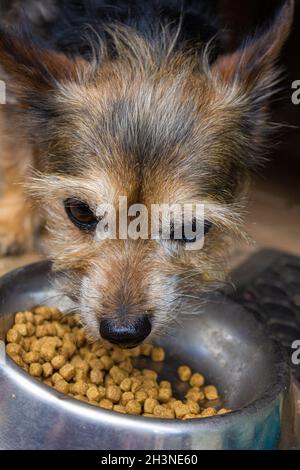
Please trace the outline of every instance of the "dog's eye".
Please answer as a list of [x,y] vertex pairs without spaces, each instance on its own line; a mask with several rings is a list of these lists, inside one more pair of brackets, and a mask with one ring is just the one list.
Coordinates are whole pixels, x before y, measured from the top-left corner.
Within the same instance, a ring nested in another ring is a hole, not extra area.
[[[190,238],[186,237],[185,228],[183,224],[182,229],[182,238],[177,240],[183,243],[195,243],[196,241],[196,237]],[[204,222],[204,236],[208,234],[208,233],[212,227],[212,223],[206,220]],[[170,239],[172,240],[176,240],[174,226],[173,225],[171,226]],[[196,219],[193,219],[192,224],[192,229],[193,233],[196,233],[197,229],[197,224]]]
[[78,227],[83,230],[91,230],[95,228],[98,222],[97,218],[87,204],[79,200],[75,199],[67,199],[64,203],[65,209],[68,216],[73,223]]

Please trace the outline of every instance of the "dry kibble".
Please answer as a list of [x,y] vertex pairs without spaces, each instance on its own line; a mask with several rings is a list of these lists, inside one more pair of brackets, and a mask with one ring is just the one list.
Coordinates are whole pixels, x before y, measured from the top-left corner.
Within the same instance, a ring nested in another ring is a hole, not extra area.
[[123,361],[127,358],[126,352],[124,350],[118,349],[116,350],[114,350],[111,355],[111,358],[115,363],[119,363]]
[[160,362],[164,361],[165,357],[165,352],[163,348],[159,347],[154,347],[152,350],[151,355],[151,359],[155,362]]
[[68,381],[70,381],[75,375],[75,368],[74,366],[70,364],[67,364],[65,365],[59,369],[59,372],[64,379]]
[[39,353],[37,352],[29,352],[25,354],[24,353],[23,359],[26,364],[37,363],[39,360]]
[[61,355],[55,355],[51,361],[51,363],[54,369],[58,370],[64,366],[66,362],[66,360],[65,356]]
[[23,355],[24,353],[24,352],[21,345],[16,343],[9,343],[6,347],[6,352],[9,356],[18,355]]
[[101,407],[108,410],[112,410],[113,409],[113,405],[112,401],[108,400],[110,399],[104,398],[100,401],[99,406],[100,404],[100,408]]
[[63,377],[58,373],[54,373],[52,376],[52,381],[55,386],[55,383],[60,380],[63,380]]
[[135,394],[135,400],[142,404],[144,403],[148,396],[147,392],[146,392],[143,390],[138,390]]
[[[63,316],[59,310],[53,307],[39,306],[31,312],[27,311],[16,313],[13,327],[6,334],[6,352],[14,362],[38,380],[60,392],[91,405],[120,413],[162,419],[175,419],[186,420],[226,414],[231,411],[220,407],[218,389],[212,385],[204,386],[205,380],[203,375],[197,372],[193,373],[189,365],[181,365],[177,371],[181,382],[188,383],[190,388],[185,389],[185,400],[178,400],[173,394],[171,382],[150,368],[138,369],[135,358],[145,356],[155,362],[162,362],[165,358],[165,350],[147,343],[129,350],[124,350],[110,344],[98,342],[90,344],[77,316],[73,315]],[[153,367],[162,370],[161,365]],[[209,402],[214,400],[218,405]]]
[[109,372],[116,384],[120,385],[122,381],[128,377],[128,373],[123,370],[119,367],[117,366],[113,366],[110,370]]
[[209,386],[204,387],[204,393],[207,400],[215,400],[219,397],[218,392],[216,387],[212,385],[207,385]]
[[111,385],[107,387],[106,392],[106,398],[110,400],[114,403],[118,403],[122,395],[121,388],[115,385]]
[[62,393],[67,394],[69,393],[69,383],[64,380],[58,380],[55,384],[54,388],[58,391]]
[[199,418],[199,416],[195,414],[188,414],[186,415],[181,419],[186,420]]
[[114,405],[113,408],[113,410],[119,413],[121,413],[126,414],[126,410],[124,406],[120,405]]
[[17,331],[20,335],[24,337],[27,336],[28,332],[27,324],[21,323],[19,324],[15,324],[13,327],[13,329]]
[[202,410],[201,417],[208,417],[213,416],[217,414],[217,410],[216,412],[215,408],[209,407],[210,408],[206,408],[203,412]]
[[104,365],[100,358],[94,358],[89,361],[89,365],[91,369],[103,370],[104,369]]
[[152,414],[154,409],[160,403],[155,399],[151,398],[147,398],[144,403],[144,412],[147,413]]
[[133,393],[129,391],[130,392],[124,392],[122,395],[121,399],[121,403],[122,405],[126,405],[129,401],[134,399],[134,395]]
[[20,313],[16,313],[14,321],[15,321],[15,324],[19,324],[26,323],[27,321],[25,315],[25,313],[18,312]]
[[116,384],[112,377],[108,375],[106,375],[104,382],[105,386],[107,387],[111,385],[116,385]]
[[21,335],[20,334],[17,330],[13,329],[9,329],[11,330],[8,330],[6,337],[8,343],[19,343],[21,339]]
[[172,392],[171,388],[165,387],[161,388],[160,387],[158,394],[158,400],[162,403],[167,403],[172,396]]
[[29,311],[25,311],[27,312],[24,312],[24,317],[26,322],[34,324],[35,322],[35,317],[33,313]]
[[131,390],[132,383],[132,379],[127,377],[128,378],[126,378],[120,383],[120,387],[123,392],[127,392]]
[[98,401],[100,400],[101,396],[99,391],[97,387],[96,386],[92,386],[87,390],[86,394],[87,398],[91,401],[99,402]]
[[141,353],[141,348],[142,347],[138,346],[134,348],[133,348],[130,350],[129,351],[130,356],[133,357],[138,357]]
[[41,338],[47,335],[47,326],[45,325],[39,325],[36,327],[36,331],[35,334],[37,338]]
[[31,365],[30,363],[29,371],[30,375],[34,376],[35,377],[40,377],[42,374],[43,370],[41,364],[37,363],[32,363]]
[[70,341],[65,341],[62,346],[61,350],[61,354],[63,354],[68,359],[72,357],[76,351],[76,347],[75,344]]
[[219,415],[221,415],[229,413],[231,410],[230,410],[223,408],[221,409],[216,413]]
[[90,373],[90,379],[91,383],[96,384],[94,385],[99,385],[103,383],[103,375],[102,371],[97,369],[92,369]]
[[55,355],[56,354],[55,347],[54,348],[51,344],[45,343],[47,344],[43,344],[40,348],[40,355],[42,359],[43,359],[47,362],[51,362]]
[[178,373],[180,380],[184,382],[188,382],[190,380],[192,373],[191,368],[187,366],[180,366],[178,369]]
[[205,398],[204,392],[197,387],[191,387],[193,388],[189,389],[185,396],[186,399],[195,401],[195,402],[204,400]]
[[201,387],[203,386],[205,381],[203,375],[199,373],[195,373],[191,375],[190,382],[189,382],[191,387]]
[[46,378],[51,377],[51,376],[53,373],[53,369],[52,365],[48,362],[42,365],[43,372],[43,376]]
[[199,404],[195,401],[191,400],[187,400],[187,405],[189,409],[189,412],[193,414],[198,414],[200,412],[200,408]]
[[76,382],[72,385],[72,393],[85,396],[89,387],[87,383],[81,380]]
[[125,371],[129,374],[132,372],[133,368],[132,362],[131,362],[130,358],[125,359],[127,360],[121,362],[119,365],[120,368]]
[[142,409],[141,404],[137,401],[133,399],[133,400],[128,401],[125,407],[127,413],[129,414],[136,415],[140,415],[142,411]]
[[158,377],[157,371],[156,373],[155,371],[148,369],[143,369],[142,373],[144,377],[146,377],[148,379],[155,381],[157,381]]
[[105,370],[109,370],[114,364],[111,358],[107,355],[103,355],[101,358],[101,360],[104,366]]
[[151,344],[147,343],[141,345],[141,354],[144,356],[149,357],[151,354],[153,347]]
[[168,419],[174,419],[175,417],[174,411],[172,409],[168,408],[165,407],[161,405],[156,405],[153,411],[154,416],[161,418]]
[[132,381],[132,384],[131,391],[134,393],[140,389],[142,387],[143,383],[142,379],[138,378],[134,378]]
[[162,388],[166,388],[171,389],[171,383],[169,381],[163,380],[160,383],[160,387]]
[[74,382],[83,381],[85,381],[86,382],[88,378],[87,375],[86,371],[80,368],[77,368],[75,373]]
[[[28,336],[32,336],[35,332],[36,328],[35,327],[32,323],[28,323],[26,324],[27,330],[27,334]],[[29,341],[29,338],[25,338],[28,339]]]
[[190,414],[190,411],[188,405],[183,403],[179,401],[177,401],[174,405],[174,410],[176,418],[182,419],[185,415]]

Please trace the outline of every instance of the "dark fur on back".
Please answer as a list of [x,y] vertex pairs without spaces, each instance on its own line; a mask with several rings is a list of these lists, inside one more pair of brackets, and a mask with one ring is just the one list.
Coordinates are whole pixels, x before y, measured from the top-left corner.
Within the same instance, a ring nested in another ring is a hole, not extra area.
[[104,0],[42,0],[26,0],[21,2],[17,0],[8,1],[0,0],[0,11],[8,23],[19,26],[33,35],[35,42],[39,42],[41,46],[72,55],[82,55],[88,59],[91,54],[91,43],[96,36],[106,40],[105,28],[117,22],[131,27],[149,38],[162,25],[167,25],[175,30],[180,27],[178,44],[185,42],[191,44],[207,42],[216,35],[219,29],[217,14],[219,0],[119,0],[112,2]]

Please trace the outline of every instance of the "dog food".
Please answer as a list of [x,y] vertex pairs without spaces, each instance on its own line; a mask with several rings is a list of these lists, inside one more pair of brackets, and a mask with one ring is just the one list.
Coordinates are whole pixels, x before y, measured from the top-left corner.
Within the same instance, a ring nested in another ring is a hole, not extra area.
[[165,361],[165,352],[163,348],[147,344],[128,350],[123,350],[117,347],[99,342],[90,344],[76,314],[63,316],[57,308],[43,306],[35,308],[32,312],[20,312],[15,315],[15,323],[7,334],[6,353],[27,372],[38,380],[60,392],[68,395],[73,398],[107,410],[134,415],[141,415],[146,417],[184,420],[224,414],[231,411],[220,407],[218,389],[212,385],[206,385],[203,375],[197,372],[193,373],[189,366],[183,365],[178,368],[178,380],[186,387],[185,400],[180,400],[173,396],[172,385],[168,380],[158,380],[158,373],[151,369],[137,369],[134,365],[134,359],[140,356],[148,357],[155,364]]

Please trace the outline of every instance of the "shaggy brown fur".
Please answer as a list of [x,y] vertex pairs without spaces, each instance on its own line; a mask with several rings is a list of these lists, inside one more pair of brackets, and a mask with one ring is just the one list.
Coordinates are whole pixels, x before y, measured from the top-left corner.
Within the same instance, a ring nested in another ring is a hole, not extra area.
[[[207,51],[200,57],[196,50],[177,47],[176,35],[162,27],[159,36],[150,39],[125,26],[112,27],[107,33],[115,49],[112,57],[104,41],[99,41],[94,61],[70,58],[60,53],[39,49],[4,32],[0,32],[0,62],[7,78],[9,104],[2,107],[2,131],[5,135],[5,148],[1,148],[0,163],[6,183],[6,190],[0,202],[0,252],[4,254],[28,247],[33,231],[31,212],[23,200],[23,190],[25,186],[46,219],[50,240],[47,247],[55,268],[65,272],[65,282],[62,287],[82,313],[83,321],[94,336],[99,337],[99,319],[115,317],[124,305],[129,316],[148,314],[151,318],[153,331],[157,332],[183,309],[193,311],[189,299],[202,299],[202,294],[224,279],[224,250],[226,236],[239,234],[248,170],[258,161],[268,132],[267,103],[279,76],[274,66],[292,24],[294,1],[287,0],[269,30],[252,38],[238,51],[230,55],[222,55],[210,66]],[[67,217],[63,202],[70,197],[85,202],[95,213],[100,203],[117,204],[119,196],[128,196],[128,203],[144,203],[149,209],[152,203],[205,203],[205,218],[214,225],[205,240],[204,248],[197,252],[186,251],[181,244],[170,241],[132,240],[96,241],[91,233],[78,229]],[[34,175],[28,178],[28,165],[35,167]]]

